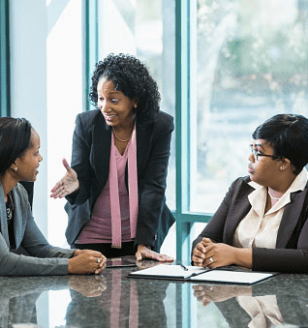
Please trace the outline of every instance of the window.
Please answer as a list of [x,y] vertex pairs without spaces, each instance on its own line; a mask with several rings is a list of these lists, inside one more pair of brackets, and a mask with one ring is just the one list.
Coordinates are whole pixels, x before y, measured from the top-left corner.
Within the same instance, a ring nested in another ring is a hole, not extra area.
[[[181,125],[177,127],[176,167],[177,197],[177,257],[189,262],[193,222],[201,221],[206,222],[219,205],[232,181],[237,177],[247,175],[248,155],[248,145],[251,141],[251,135],[255,128],[266,119],[278,113],[298,113],[308,116],[307,99],[307,19],[308,1],[278,1],[274,0],[242,1],[220,0],[185,0],[177,2],[176,28],[177,84],[176,95],[177,99],[176,114]],[[200,225],[196,233],[202,231]]]
[[84,16],[85,16],[84,1],[78,0],[54,1],[41,1],[25,0],[23,1],[10,1],[10,43],[11,113],[12,117],[24,117],[28,119],[39,134],[41,139],[41,153],[44,159],[40,164],[39,173],[34,189],[34,196],[33,209],[35,220],[51,244],[59,246],[66,246],[65,230],[67,226],[67,215],[64,210],[65,200],[55,200],[50,198],[50,190],[59,179],[66,173],[62,163],[63,156],[70,162],[72,137],[76,115],[86,109],[85,65]]
[[308,41],[307,28],[307,17],[308,1],[287,0],[283,1],[268,0],[246,1],[214,0],[198,0],[190,3],[194,7],[192,21],[195,27],[191,32],[192,45],[191,70],[191,123],[190,127],[191,139],[191,197],[190,210],[194,212],[215,212],[230,184],[237,177],[247,175],[248,144],[251,140],[251,135],[255,128],[266,119],[278,113],[289,113],[308,114],[307,70],[307,45]]

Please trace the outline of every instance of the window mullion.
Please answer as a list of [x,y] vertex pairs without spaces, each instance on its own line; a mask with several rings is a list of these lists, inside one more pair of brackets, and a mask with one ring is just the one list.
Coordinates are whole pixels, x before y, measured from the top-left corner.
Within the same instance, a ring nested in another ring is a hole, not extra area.
[[[86,80],[87,94],[89,93],[91,84],[91,79],[92,73],[98,60],[98,5],[97,0],[87,0],[86,3],[86,62]],[[89,110],[93,109],[93,105],[87,100],[87,104],[86,109]]]
[[0,66],[0,116],[2,117],[6,116],[10,116],[10,68],[9,35],[9,2],[5,0],[0,0]]
[[[185,224],[182,220],[182,213],[189,211],[190,187],[189,188],[190,174],[190,116],[189,118],[190,90],[189,84],[190,76],[190,57],[189,53],[190,33],[189,26],[190,4],[189,0],[176,1],[176,209],[177,231],[177,259],[183,259],[182,248],[189,249],[189,242],[190,225]],[[188,254],[184,254],[186,258]]]

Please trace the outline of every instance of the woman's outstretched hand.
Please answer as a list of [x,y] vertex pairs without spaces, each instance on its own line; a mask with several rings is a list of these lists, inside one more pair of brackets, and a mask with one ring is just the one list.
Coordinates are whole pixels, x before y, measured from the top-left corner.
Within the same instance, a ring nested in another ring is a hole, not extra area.
[[79,182],[78,177],[76,171],[71,168],[67,162],[65,158],[61,161],[66,169],[66,173],[64,177],[56,183],[56,184],[51,190],[51,196],[49,197],[58,198],[62,198],[70,194],[79,189]]
[[138,245],[137,250],[136,254],[135,252],[136,259],[137,261],[141,261],[143,259],[149,259],[156,260],[160,262],[173,262],[174,260],[173,258],[166,255],[160,254],[156,252],[151,250],[144,245]]

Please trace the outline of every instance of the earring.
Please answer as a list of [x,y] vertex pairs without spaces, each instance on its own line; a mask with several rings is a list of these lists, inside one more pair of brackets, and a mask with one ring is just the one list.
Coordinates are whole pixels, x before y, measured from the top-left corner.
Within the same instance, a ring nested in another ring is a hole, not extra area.
[[18,171],[18,167],[16,167],[13,169],[17,172]]
[[280,167],[281,171],[282,170],[286,168],[283,166]]

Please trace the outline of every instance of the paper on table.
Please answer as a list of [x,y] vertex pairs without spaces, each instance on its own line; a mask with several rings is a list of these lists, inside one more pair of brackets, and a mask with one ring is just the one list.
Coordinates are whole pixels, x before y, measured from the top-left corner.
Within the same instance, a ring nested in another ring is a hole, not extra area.
[[153,276],[170,277],[187,278],[191,276],[193,274],[203,272],[208,270],[201,267],[191,266],[187,266],[185,267],[189,270],[185,272],[184,268],[179,265],[178,265],[159,264],[159,265],[138,271],[136,271],[129,274],[132,275]]
[[243,272],[223,270],[212,270],[191,278],[190,281],[199,281],[218,282],[225,283],[248,284],[252,284],[258,281],[271,277],[273,274],[269,273],[251,272]]

